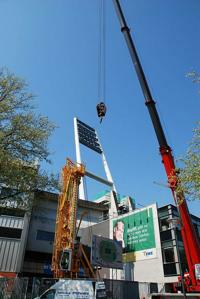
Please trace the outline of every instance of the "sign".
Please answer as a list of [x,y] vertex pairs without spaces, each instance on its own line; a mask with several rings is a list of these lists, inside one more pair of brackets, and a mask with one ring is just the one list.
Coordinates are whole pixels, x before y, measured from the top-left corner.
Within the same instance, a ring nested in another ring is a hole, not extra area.
[[122,269],[123,268],[122,259],[122,247],[121,242],[117,242],[111,239],[93,235],[92,240],[91,262],[93,266],[108,268]]
[[93,283],[92,281],[82,280],[63,280],[61,279],[51,287],[50,290],[55,290],[56,292],[56,299],[68,299],[66,298],[73,299],[93,299],[94,297],[94,290]]
[[156,247],[154,230],[153,209],[157,207],[151,206],[134,212],[128,215],[123,216],[113,220],[113,239],[119,242],[122,242],[123,252],[123,262],[128,262],[148,259],[156,257]]

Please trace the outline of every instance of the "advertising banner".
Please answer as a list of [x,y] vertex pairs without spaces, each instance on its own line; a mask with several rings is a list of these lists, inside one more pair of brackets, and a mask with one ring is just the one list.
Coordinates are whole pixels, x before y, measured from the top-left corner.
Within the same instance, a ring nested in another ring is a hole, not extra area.
[[123,262],[127,262],[143,260],[157,257],[156,256],[156,246],[155,239],[154,226],[153,209],[156,209],[156,206],[149,206],[149,207],[139,210],[133,212],[133,213],[119,217],[113,220],[113,239],[119,242],[122,242],[123,252]]
[[106,268],[122,269],[123,268],[122,257],[122,245],[121,243],[111,239],[102,237],[93,234],[92,241],[91,262],[93,266],[98,266]]

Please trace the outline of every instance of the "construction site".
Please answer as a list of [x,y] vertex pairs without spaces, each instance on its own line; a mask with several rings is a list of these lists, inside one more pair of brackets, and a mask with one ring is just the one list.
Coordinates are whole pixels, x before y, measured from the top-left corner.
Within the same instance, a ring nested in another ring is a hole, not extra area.
[[[169,145],[160,116],[141,62],[122,6],[119,0],[113,0],[114,10],[119,21],[122,41],[128,50],[126,54],[130,56],[129,64],[136,74],[144,99],[143,109],[147,109],[158,147],[155,152],[166,175],[166,186],[170,191],[173,204],[166,199],[165,204],[160,204],[157,200],[138,205],[134,197],[130,194],[122,195],[114,180],[115,175],[110,166],[107,157],[113,155],[103,148],[104,141],[95,125],[74,115],[73,121],[73,131],[69,135],[74,146],[75,160],[67,156],[60,173],[60,192],[51,192],[44,190],[36,190],[32,195],[32,208],[28,210],[22,205],[16,207],[14,202],[1,205],[0,224],[0,298],[11,299],[63,299],[67,298],[76,299],[109,298],[120,299],[181,298],[200,298],[200,218],[190,213],[184,193],[177,187],[180,183],[179,176],[173,154],[173,144]],[[100,1],[100,23],[98,101],[96,108],[97,117],[102,127],[108,113],[105,98],[105,54],[104,1]],[[102,175],[91,171],[93,160],[86,164],[84,158],[84,149],[93,155],[94,159],[101,159]],[[96,194],[94,198],[88,198],[88,188],[86,184],[86,178],[99,185],[102,191]]]

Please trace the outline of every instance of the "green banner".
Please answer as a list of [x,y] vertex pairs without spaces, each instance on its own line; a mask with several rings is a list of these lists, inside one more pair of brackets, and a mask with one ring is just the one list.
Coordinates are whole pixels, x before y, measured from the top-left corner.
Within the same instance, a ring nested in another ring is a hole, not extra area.
[[117,241],[122,242],[123,252],[123,261],[126,262],[144,259],[151,258],[155,257],[156,253],[155,247],[156,247],[154,231],[153,210],[152,206],[151,208],[146,208],[139,211],[135,211],[134,213],[119,218],[113,221],[113,238]]

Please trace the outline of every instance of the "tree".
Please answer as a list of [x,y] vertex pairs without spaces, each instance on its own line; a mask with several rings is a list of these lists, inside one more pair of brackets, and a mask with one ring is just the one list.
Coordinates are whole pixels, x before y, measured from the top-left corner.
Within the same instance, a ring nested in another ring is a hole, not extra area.
[[183,163],[183,167],[184,168],[180,169],[180,174],[179,176],[181,184],[180,183],[179,189],[182,189],[186,195],[188,194],[189,199],[193,200],[197,199],[200,200],[200,122],[198,122],[198,124],[194,132],[193,138],[191,142],[185,157],[179,160]]
[[[177,191],[181,190],[192,200],[200,200],[200,123],[199,121],[195,130],[194,128],[194,133],[193,138],[189,146],[186,156],[180,159],[183,165],[183,167],[180,171],[180,175],[179,176],[181,184],[179,184],[178,189]],[[195,83],[199,84],[200,82],[200,75],[197,71],[193,70],[193,71],[188,72],[186,76],[192,79],[192,82]]]
[[194,71],[188,72],[186,76],[191,78],[193,83],[200,83],[200,74],[197,72],[193,70]]
[[[200,74],[194,70],[189,72],[186,74],[186,78],[187,77],[191,78],[193,83],[200,83]],[[200,91],[199,92],[200,94]]]
[[22,80],[4,69],[0,70],[0,185],[5,192],[1,192],[0,196],[0,200],[7,200],[11,198],[19,201],[23,200],[24,196],[33,192],[39,189],[46,190],[51,190],[57,187],[57,179],[53,174],[49,175],[39,167],[39,163],[43,161],[50,163],[49,156],[49,152],[47,146],[48,139],[55,127],[55,125],[49,121],[47,117],[36,114],[34,105],[33,104],[34,96],[27,91],[27,84]]

